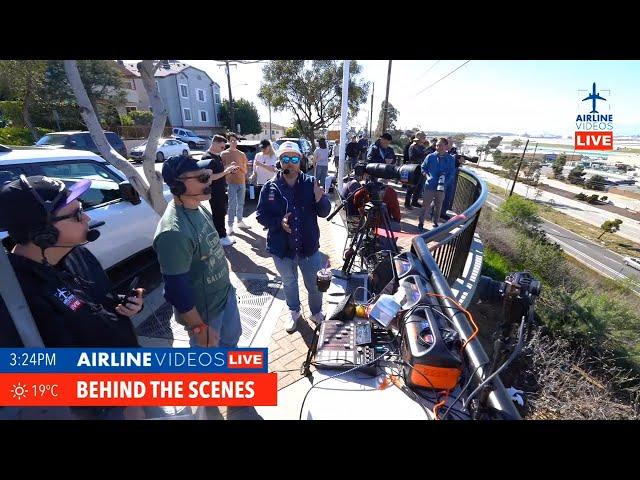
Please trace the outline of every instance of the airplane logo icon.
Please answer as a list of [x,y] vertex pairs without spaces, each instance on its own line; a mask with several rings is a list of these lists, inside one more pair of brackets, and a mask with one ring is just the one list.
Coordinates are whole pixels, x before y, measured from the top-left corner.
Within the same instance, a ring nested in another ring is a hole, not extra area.
[[596,101],[599,100],[607,100],[599,95],[599,93],[596,93],[596,84],[594,81],[593,86],[593,88],[592,93],[582,100],[583,101],[591,100],[592,102],[592,109],[590,113],[599,113],[596,109]]

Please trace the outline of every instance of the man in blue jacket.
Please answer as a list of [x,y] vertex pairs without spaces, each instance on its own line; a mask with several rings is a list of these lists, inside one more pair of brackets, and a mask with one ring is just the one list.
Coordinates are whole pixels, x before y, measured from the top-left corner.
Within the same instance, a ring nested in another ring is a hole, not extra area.
[[395,153],[393,149],[390,145],[392,141],[392,136],[388,133],[383,133],[377,141],[369,147],[367,155],[367,162],[372,163],[378,163],[395,164]]
[[445,189],[450,186],[455,173],[455,158],[447,152],[448,148],[448,142],[446,138],[440,137],[436,145],[436,152],[432,153],[427,156],[422,164],[422,172],[426,177],[422,209],[418,221],[418,229],[423,230],[424,219],[432,201],[434,201],[433,226],[437,228],[440,217],[442,206],[445,195]]
[[281,144],[277,153],[282,169],[262,187],[257,208],[256,218],[259,223],[268,229],[267,242],[267,250],[273,257],[275,266],[281,277],[287,304],[290,310],[290,316],[285,325],[287,333],[293,333],[301,316],[298,286],[298,268],[300,269],[308,294],[311,319],[314,323],[321,323],[324,318],[322,311],[322,293],[317,289],[316,278],[317,271],[323,267],[319,246],[320,235],[317,217],[327,217],[331,208],[330,201],[314,177],[301,172],[300,165],[302,156],[297,143],[286,141]]

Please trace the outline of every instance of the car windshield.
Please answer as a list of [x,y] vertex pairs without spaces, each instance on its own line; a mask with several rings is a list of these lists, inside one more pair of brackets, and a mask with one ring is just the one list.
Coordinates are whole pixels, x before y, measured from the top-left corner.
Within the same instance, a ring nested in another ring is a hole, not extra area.
[[44,136],[37,141],[35,145],[64,145],[68,137],[67,135],[60,135],[50,134]]
[[196,136],[192,131],[186,130],[185,129],[185,133],[187,136],[196,137]]

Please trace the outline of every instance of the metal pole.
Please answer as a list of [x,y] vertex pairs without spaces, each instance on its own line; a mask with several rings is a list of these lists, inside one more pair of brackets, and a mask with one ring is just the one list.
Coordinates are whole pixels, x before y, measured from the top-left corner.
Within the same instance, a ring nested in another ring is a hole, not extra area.
[[348,104],[349,74],[350,60],[343,60],[343,78],[342,91],[341,114],[340,142],[339,153],[338,180],[337,178],[339,191],[341,191],[343,186],[343,179],[345,167],[346,141],[347,136]]
[[0,296],[2,297],[24,346],[28,348],[44,347],[43,341],[40,335],[14,271],[3,246],[0,243],[0,269],[2,281],[0,284]]
[[392,60],[389,60],[387,81],[385,101],[383,105],[383,116],[382,129],[381,134],[386,131],[386,125],[389,107],[388,109],[388,102],[390,82],[391,69],[392,65]]
[[270,99],[268,100],[269,114],[269,139],[272,140],[272,131],[271,112],[271,106]]
[[528,146],[529,140],[528,138],[523,153],[514,178],[510,193],[509,192],[509,197],[511,197],[518,177],[519,172],[523,162],[524,156]]
[[374,81],[372,85],[371,104],[370,118],[369,135],[370,140],[372,137],[372,123],[373,119],[374,99],[375,83]]
[[228,82],[229,101],[230,117],[230,124],[232,129],[233,129],[235,124],[234,111],[232,94],[230,76],[230,72],[229,61],[225,61],[226,67],[226,71]]

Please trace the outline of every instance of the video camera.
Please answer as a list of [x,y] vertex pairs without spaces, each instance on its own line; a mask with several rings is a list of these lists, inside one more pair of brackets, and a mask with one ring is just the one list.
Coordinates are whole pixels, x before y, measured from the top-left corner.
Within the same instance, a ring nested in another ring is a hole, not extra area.
[[406,164],[399,167],[394,165],[379,163],[369,163],[367,164],[358,162],[354,168],[354,174],[357,178],[365,174],[365,173],[374,178],[397,179],[403,184],[412,186],[416,186],[421,176],[421,165],[417,164]]

